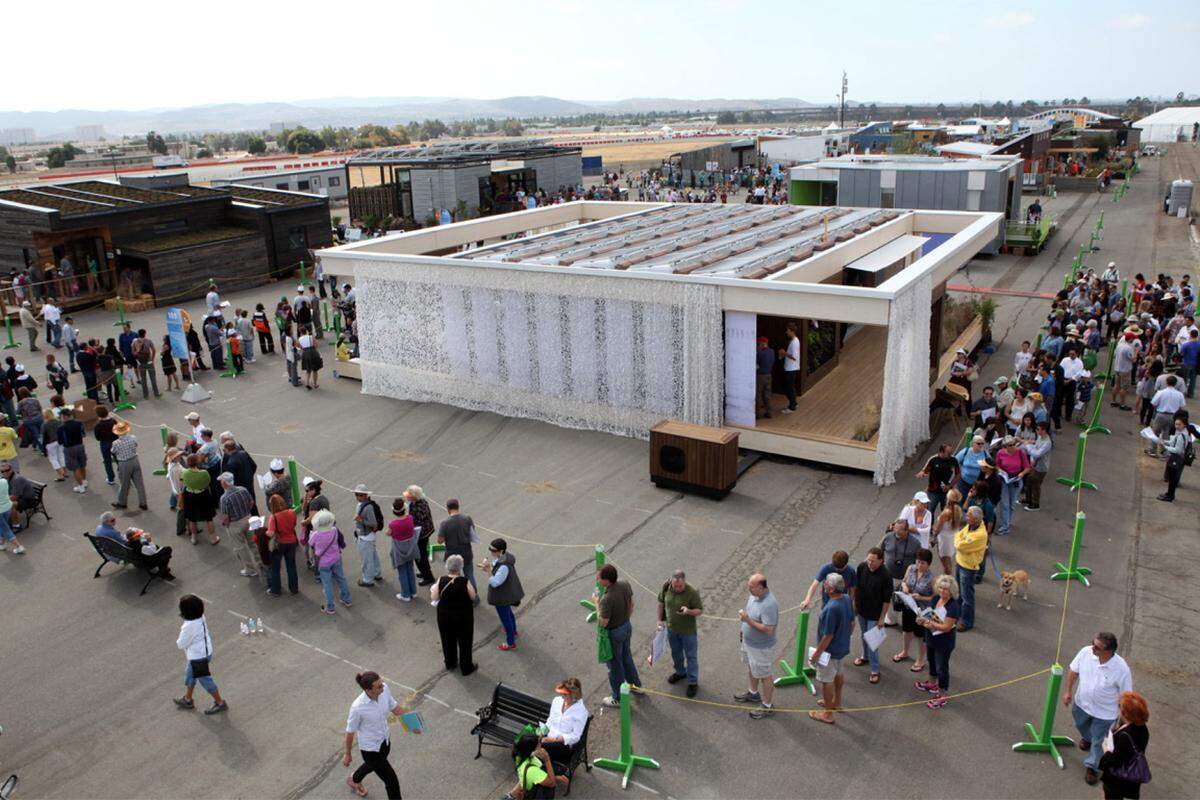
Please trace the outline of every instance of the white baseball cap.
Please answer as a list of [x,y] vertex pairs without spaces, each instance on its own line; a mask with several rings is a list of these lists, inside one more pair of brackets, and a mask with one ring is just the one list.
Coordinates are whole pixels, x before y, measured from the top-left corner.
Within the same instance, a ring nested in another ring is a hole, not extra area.
[[278,458],[274,458],[270,463],[268,468],[272,471],[284,471],[284,464],[282,460]]

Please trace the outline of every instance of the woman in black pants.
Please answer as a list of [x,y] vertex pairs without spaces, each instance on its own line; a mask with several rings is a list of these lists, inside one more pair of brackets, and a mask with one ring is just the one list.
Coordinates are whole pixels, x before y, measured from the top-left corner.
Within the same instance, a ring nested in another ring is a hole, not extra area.
[[437,622],[443,650],[445,667],[448,671],[459,667],[464,676],[474,672],[478,666],[472,661],[473,615],[476,593],[474,588],[463,574],[463,560],[461,555],[452,555],[445,559],[446,574],[440,577],[431,590],[431,599],[437,603]]
[[388,800],[400,800],[401,792],[397,775],[387,759],[390,751],[390,744],[387,721],[389,712],[399,715],[404,712],[377,673],[372,671],[356,674],[356,682],[363,691],[352,704],[348,717],[344,745],[343,765],[348,768],[352,761],[352,750],[356,735],[363,763],[347,780],[347,784],[359,797],[369,794],[361,781],[371,772],[375,772],[384,783]]

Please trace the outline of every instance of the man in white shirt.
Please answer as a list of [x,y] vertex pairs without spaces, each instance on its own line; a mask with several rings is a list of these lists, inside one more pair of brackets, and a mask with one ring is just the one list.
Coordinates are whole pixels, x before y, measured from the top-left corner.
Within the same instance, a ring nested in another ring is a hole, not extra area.
[[370,772],[375,772],[384,783],[389,800],[399,800],[401,793],[397,775],[387,760],[390,749],[390,740],[387,721],[389,712],[399,716],[404,712],[377,673],[369,671],[357,675],[356,680],[363,691],[353,703],[348,716],[344,745],[343,766],[349,767],[352,760],[352,750],[356,734],[363,763],[347,780],[347,784],[359,795],[364,797],[367,793],[361,782]]
[[1034,354],[1030,351],[1031,343],[1027,340],[1022,342],[1019,352],[1015,354],[1013,363],[1014,369],[1014,380],[1019,382]]
[[1174,343],[1176,347],[1181,346],[1190,339],[1192,331],[1200,330],[1196,324],[1194,316],[1185,316],[1183,323],[1175,337]]
[[784,391],[788,401],[788,406],[782,410],[782,414],[791,414],[797,407],[797,399],[796,384],[800,367],[800,343],[795,322],[787,324],[788,343],[785,350],[781,350],[779,355],[783,362]]
[[[1150,402],[1155,411],[1151,426],[1153,430],[1161,440],[1169,436],[1173,429],[1174,414],[1186,407],[1186,399],[1183,393],[1178,389],[1179,383],[1177,376],[1168,373],[1165,377],[1165,386],[1154,394]],[[1146,452],[1154,456],[1159,456],[1160,442],[1152,442]]]
[[61,318],[62,314],[61,310],[56,304],[55,298],[50,297],[42,307],[42,314],[46,327],[46,342],[56,348],[62,348]]
[[205,301],[209,316],[217,313],[220,307],[221,300],[215,283],[211,283],[209,292],[206,295]]
[[1070,663],[1066,685],[1062,698],[1063,704],[1071,708],[1073,719],[1081,737],[1079,748],[1089,751],[1085,761],[1085,781],[1090,785],[1096,784],[1098,777],[1098,763],[1103,751],[1103,741],[1118,715],[1118,703],[1121,693],[1132,690],[1131,672],[1125,660],[1116,653],[1118,643],[1114,633],[1101,632],[1096,634],[1091,646],[1082,648]]

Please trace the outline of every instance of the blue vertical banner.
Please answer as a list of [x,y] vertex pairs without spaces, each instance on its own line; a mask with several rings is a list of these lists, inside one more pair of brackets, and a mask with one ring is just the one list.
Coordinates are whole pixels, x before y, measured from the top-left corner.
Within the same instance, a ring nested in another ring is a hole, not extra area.
[[183,311],[178,308],[168,308],[166,314],[167,331],[169,336],[172,355],[183,360],[187,360],[189,356],[183,322]]

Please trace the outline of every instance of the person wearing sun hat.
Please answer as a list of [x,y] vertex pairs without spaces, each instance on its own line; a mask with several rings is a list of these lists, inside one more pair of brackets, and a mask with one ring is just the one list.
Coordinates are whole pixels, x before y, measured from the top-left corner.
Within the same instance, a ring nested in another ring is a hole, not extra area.
[[116,501],[111,504],[114,508],[125,509],[131,484],[137,488],[140,509],[144,510],[148,509],[146,492],[140,463],[137,452],[138,444],[131,431],[133,427],[126,421],[120,420],[114,425],[113,432],[118,438],[112,443],[111,452],[116,463],[119,487]]
[[290,508],[294,506],[292,498],[291,483],[286,473],[283,460],[275,457],[269,464],[269,473],[264,488],[265,502],[269,508],[271,495],[278,495],[282,497],[286,506]]

